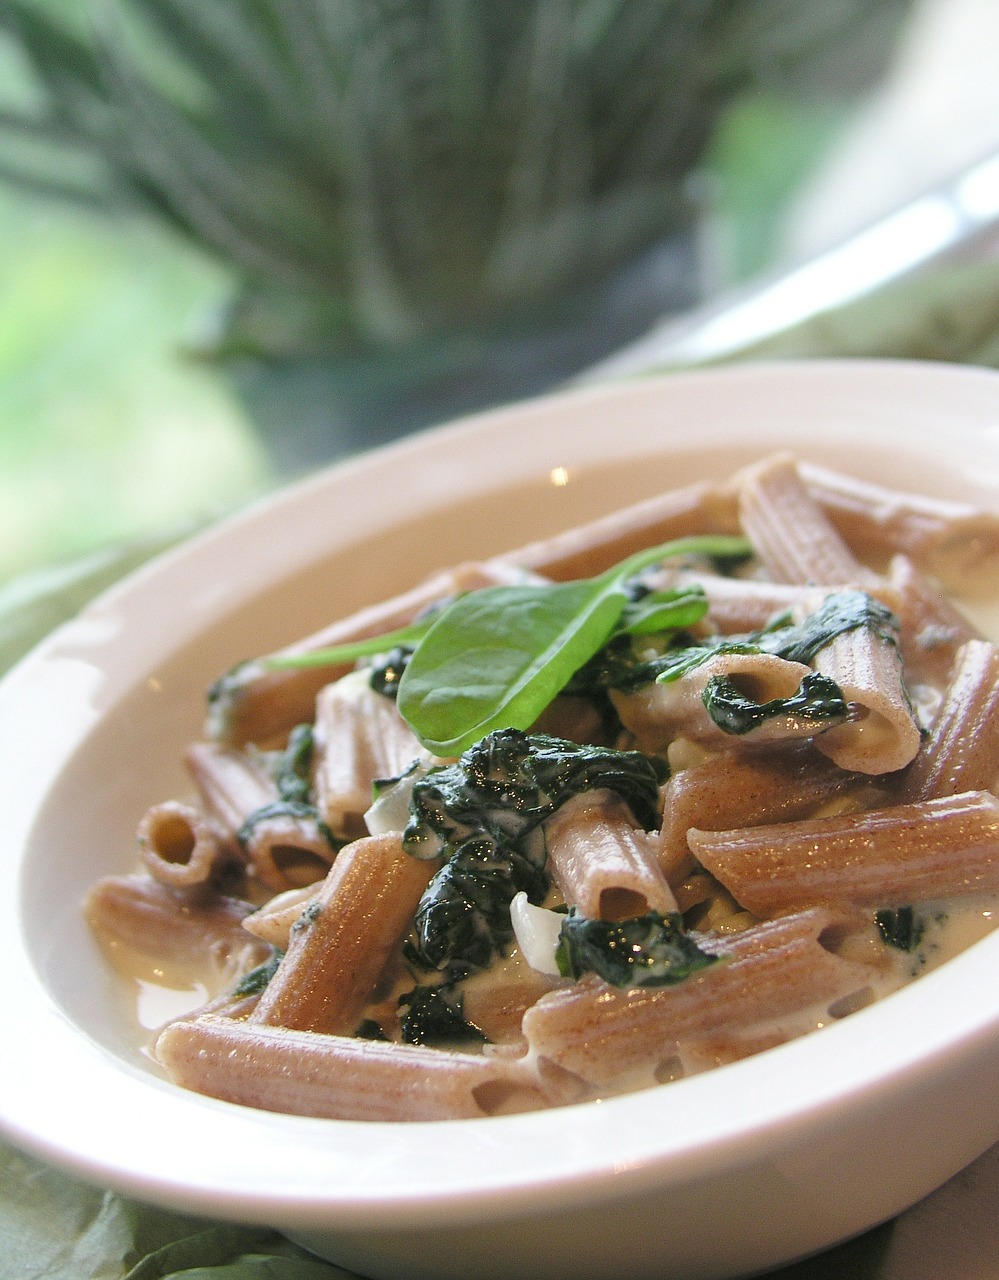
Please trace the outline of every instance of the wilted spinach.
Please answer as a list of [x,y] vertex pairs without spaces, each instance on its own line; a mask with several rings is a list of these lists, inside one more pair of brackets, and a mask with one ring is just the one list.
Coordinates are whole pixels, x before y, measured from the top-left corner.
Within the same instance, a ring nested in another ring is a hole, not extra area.
[[587,918],[570,909],[562,925],[556,957],[560,974],[575,979],[591,971],[610,984],[622,988],[671,986],[717,962],[717,957],[703,951],[684,929],[679,913],[662,914],[654,911],[642,916],[614,922]]
[[495,955],[504,953],[513,936],[509,907],[515,894],[522,891],[537,905],[548,891],[542,823],[572,796],[597,788],[610,788],[627,803],[639,823],[649,829],[658,823],[658,789],[666,774],[665,764],[636,751],[624,752],[508,729],[494,732],[465,752],[455,764],[434,769],[415,782],[410,806],[411,818],[402,837],[406,851],[419,858],[443,857],[445,865],[434,875],[417,909],[415,953],[420,962],[437,970],[457,964],[484,969]]

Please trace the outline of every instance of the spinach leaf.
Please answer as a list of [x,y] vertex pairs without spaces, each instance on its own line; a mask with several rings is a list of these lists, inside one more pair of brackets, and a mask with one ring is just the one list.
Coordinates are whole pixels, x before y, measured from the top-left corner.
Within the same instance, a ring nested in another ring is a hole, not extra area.
[[314,746],[313,727],[304,722],[291,730],[285,749],[277,754],[269,770],[277,789],[277,798],[248,814],[236,834],[241,845],[245,846],[252,836],[254,828],[264,820],[287,818],[314,823],[319,833],[335,852],[344,843],[337,840],[310,800],[311,781],[310,774]]
[[688,629],[702,619],[708,611],[709,603],[703,589],[699,585],[671,591],[652,591],[631,599],[625,606],[618,624],[615,629],[614,636],[626,635],[641,636]]
[[925,921],[916,914],[912,906],[880,909],[875,912],[875,922],[885,944],[901,951],[910,952],[915,950],[921,943],[925,929]]
[[[259,665],[270,670],[303,669],[320,666],[338,666],[354,662],[362,658],[382,655],[398,647],[413,648],[430,628],[440,610],[431,610],[421,615],[411,623],[387,633],[337,645],[296,654],[275,654],[259,659]],[[233,674],[239,673],[240,668],[236,668]]]
[[744,539],[720,537],[686,538],[640,552],[594,578],[556,584],[488,587],[460,597],[439,615],[417,645],[403,675],[398,692],[398,708],[424,746],[440,755],[456,755],[493,730],[506,726],[527,729],[576,672],[612,637],[631,599],[627,585],[641,570],[665,559],[682,555],[749,554]]
[[279,753],[272,769],[272,774],[280,799],[286,801],[307,801],[310,793],[310,772],[314,749],[313,725],[303,722],[291,729],[285,749]]
[[601,689],[611,688],[629,692],[656,681],[666,683],[675,681],[717,655],[766,653],[807,665],[816,655],[839,635],[867,626],[879,636],[895,644],[898,638],[898,621],[886,606],[861,591],[843,591],[830,594],[816,611],[799,624],[793,624],[785,617],[760,631],[739,635],[731,635],[685,645],[674,643],[684,637],[679,634],[660,655],[640,657],[628,639],[619,633],[574,677],[567,691],[594,694]]
[[419,985],[401,996],[399,1001],[402,1038],[405,1043],[436,1046],[477,1043],[487,1043],[487,1037],[476,1027],[464,1018],[461,998],[447,982],[435,985]]
[[712,676],[706,684],[701,698],[710,717],[722,731],[732,735],[745,735],[769,721],[778,718],[787,718],[812,727],[816,733],[847,720],[849,708],[838,685],[830,678],[819,673],[811,672],[804,676],[796,693],[760,704],[740,692],[735,681],[726,675]]
[[271,956],[265,961],[245,973],[232,990],[232,997],[238,999],[258,995],[262,993],[274,975],[284,954],[281,949],[274,949]]
[[439,969],[459,962],[484,969],[495,954],[503,954],[514,936],[508,907],[516,893],[523,891],[535,905],[543,901],[548,889],[542,823],[572,796],[593,788],[610,788],[630,806],[637,820],[648,829],[658,824],[658,789],[667,772],[664,764],[638,752],[622,752],[509,729],[496,731],[467,750],[456,763],[431,770],[414,783],[410,806],[411,818],[402,836],[405,849],[418,858],[444,857],[444,864],[431,881],[416,911],[414,952],[420,963]]
[[676,984],[717,961],[716,957],[701,950],[690,936],[684,932],[680,913],[661,914],[654,911],[642,916],[614,922],[583,917],[571,908],[561,928],[556,960],[563,977],[577,978],[588,972],[593,972],[610,984],[621,988],[654,987]]
[[809,664],[819,652],[840,635],[862,628],[869,629],[882,639],[894,644],[898,644],[899,630],[898,619],[887,606],[862,591],[849,590],[831,593],[815,611],[799,624],[775,626],[755,634],[753,640],[762,650],[792,661]]

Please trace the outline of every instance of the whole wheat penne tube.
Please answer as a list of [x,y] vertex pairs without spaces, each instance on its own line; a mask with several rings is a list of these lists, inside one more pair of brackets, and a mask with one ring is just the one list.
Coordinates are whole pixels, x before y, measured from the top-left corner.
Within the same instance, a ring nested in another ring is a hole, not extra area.
[[121,945],[167,964],[205,964],[217,969],[225,966],[237,954],[251,964],[263,961],[268,949],[245,932],[241,923],[252,910],[252,905],[199,884],[185,889],[167,886],[146,875],[104,877],[91,888],[84,902],[84,914],[91,928],[106,946]]
[[915,719],[905,684],[900,650],[895,640],[865,625],[840,634],[818,652],[814,660],[815,669],[835,681],[851,709],[851,716],[845,723],[831,728],[816,739],[816,747],[842,768],[877,775],[898,771],[914,759],[921,741],[921,730]]
[[320,882],[303,887],[286,890],[277,894],[262,906],[246,916],[242,923],[246,930],[278,950],[287,951],[293,927],[316,898],[322,887]]
[[351,672],[323,688],[316,699],[315,741],[316,745],[315,782],[317,807],[330,828],[341,836],[356,836],[364,833],[363,816],[373,801],[373,785],[376,780],[397,777],[417,758],[427,758],[418,740],[399,714],[394,700],[372,688],[367,671]]
[[558,979],[541,974],[525,965],[521,965],[513,976],[497,978],[490,974],[475,977],[463,986],[462,1016],[485,1036],[491,1047],[501,1046],[505,1049],[519,1045],[526,1051],[521,1029],[524,1013],[540,998],[558,984]]
[[561,1101],[548,1084],[521,1059],[462,1054],[416,1046],[360,1040],[343,1036],[312,1033],[224,1018],[208,1017],[171,1023],[157,1039],[156,1056],[176,1084],[210,1096],[259,1109],[320,1118],[378,1121],[418,1121],[478,1118],[503,1112],[533,1110]]
[[[624,726],[631,731],[648,752],[663,751],[674,738],[682,736],[713,746],[731,744],[732,736],[712,720],[704,704],[704,694],[709,682],[718,676],[733,679],[743,697],[762,707],[779,699],[788,699],[799,692],[803,679],[812,673],[808,666],[770,654],[734,652],[712,656],[678,678],[664,683],[652,683],[628,692],[611,690],[611,700]],[[740,736],[740,742],[753,745],[810,738],[818,732],[817,726],[794,713],[771,715],[755,728]],[[827,732],[830,721],[820,727]]]
[[167,801],[150,807],[140,822],[137,833],[141,860],[152,877],[164,884],[177,887],[209,883],[218,870],[228,862],[239,861],[238,847],[234,841],[224,839],[215,824],[192,806],[175,801]]
[[564,804],[543,824],[550,870],[566,902],[591,919],[618,920],[644,915],[654,910],[663,914],[676,911],[676,900],[657,862],[652,837],[636,825],[630,810],[616,795],[604,789],[582,792]]
[[799,474],[795,459],[789,455],[777,455],[743,472],[738,479],[739,510],[743,528],[770,575],[777,581],[794,584],[857,585],[870,584],[876,577],[858,561],[809,492]]
[[260,882],[277,893],[293,888],[307,887],[323,879],[336,855],[336,846],[313,815],[277,811],[256,820],[251,819],[244,827],[241,836],[249,863]]
[[891,560],[890,579],[898,597],[894,608],[900,622],[900,642],[904,665],[910,681],[941,685],[947,680],[960,646],[969,640],[981,637],[973,625],[938,589],[935,582],[919,571],[908,557],[899,554]]
[[728,1065],[780,1045],[795,1037],[797,1031],[792,1022],[791,1026],[780,1026],[757,1031],[725,1031],[682,1039],[677,1045],[676,1056],[679,1069],[677,1074],[684,1076],[695,1075],[724,1065]]
[[[315,696],[324,685],[349,671],[354,664],[283,669],[269,668],[267,659],[257,659],[237,666],[213,686],[210,692],[206,737],[231,746],[242,746],[249,742],[266,743],[288,732],[294,725],[313,720]],[[465,564],[442,571],[408,592],[362,609],[274,653],[267,658],[293,657],[385,634],[406,625],[430,607],[463,592],[501,583],[523,580],[523,571],[506,563]]]
[[189,746],[184,759],[205,804],[223,830],[233,836],[262,884],[277,892],[308,885],[324,877],[339,847],[318,821],[318,815],[299,806],[280,806],[277,787],[259,756],[210,743],[196,743]]
[[700,628],[710,634],[729,635],[759,631],[770,625],[775,619],[787,614],[806,614],[814,604],[814,587],[697,572],[686,569],[678,570],[663,569],[647,576],[648,585],[654,589],[679,589],[698,586],[703,590],[709,606]]
[[859,776],[839,768],[808,744],[785,749],[750,753],[734,750],[722,752],[675,773],[665,785],[663,819],[658,846],[658,861],[671,885],[683,879],[696,865],[687,840],[687,831],[693,827],[715,830],[789,821],[811,815],[817,808],[858,788]]
[[713,944],[722,960],[673,987],[617,989],[594,977],[546,995],[524,1015],[523,1030],[533,1054],[548,1059],[599,1089],[622,1077],[632,1077],[635,1085],[655,1083],[658,1069],[669,1062],[680,1038],[722,1028],[743,1028],[818,1004],[826,1005],[865,985],[871,977],[869,967],[841,959],[821,944],[821,934],[835,925],[837,916],[823,909],[764,923]]
[[259,759],[246,753],[223,747],[214,743],[196,742],[189,745],[184,752],[184,761],[205,806],[225,833],[235,838],[250,814],[278,800],[276,784]]
[[747,909],[760,916],[772,916],[830,902],[880,908],[999,890],[999,799],[983,791],[972,792],[866,812],[721,832],[690,830],[687,841],[701,864]]
[[411,922],[418,902],[437,864],[414,859],[403,851],[399,833],[361,838],[342,849],[319,893],[291,935],[288,948],[252,1016],[256,1022],[304,1030],[346,1034],[352,1032],[388,959]]
[[639,550],[683,537],[707,534],[739,534],[736,502],[726,487],[700,483],[666,492],[595,520],[496,557],[491,563],[506,563],[541,573],[552,580],[564,581],[596,575]]
[[994,588],[999,567],[999,516],[965,504],[918,495],[864,482],[848,475],[803,462],[799,469],[809,491],[853,550],[862,558],[884,558],[892,552],[903,552],[922,568],[953,590],[980,591]]
[[999,777],[999,650],[990,642],[970,639],[959,651],[953,673],[929,736],[902,780],[899,796],[902,801],[923,801],[968,791],[992,789]]

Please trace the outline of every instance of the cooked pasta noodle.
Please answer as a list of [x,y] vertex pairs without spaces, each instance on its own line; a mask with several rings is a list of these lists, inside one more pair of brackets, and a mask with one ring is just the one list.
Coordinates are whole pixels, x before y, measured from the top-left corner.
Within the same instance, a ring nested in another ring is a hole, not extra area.
[[233,1103],[309,1116],[390,1121],[473,1118],[576,1103],[664,1083],[772,1048],[880,1000],[946,955],[949,918],[989,913],[999,889],[999,653],[936,582],[989,569],[999,547],[999,520],[989,513],[858,482],[781,454],[738,472],[730,481],[681,488],[478,564],[459,566],[273,653],[237,665],[211,689],[204,737],[184,754],[193,795],[164,800],[137,817],[140,873],[99,881],[84,904],[88,923],[111,952],[145,955],[152,966],[198,968],[206,1003],[159,1029],[151,1052],[174,1083]]

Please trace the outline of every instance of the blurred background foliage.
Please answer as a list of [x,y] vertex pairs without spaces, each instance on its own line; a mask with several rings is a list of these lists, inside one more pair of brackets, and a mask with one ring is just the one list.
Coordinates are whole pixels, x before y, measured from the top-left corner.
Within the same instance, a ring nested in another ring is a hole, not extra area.
[[244,500],[290,472],[454,413],[545,389],[641,332],[660,315],[769,265],[783,206],[887,65],[908,0],[365,0],[0,0],[0,576],[117,539],[191,524]]

